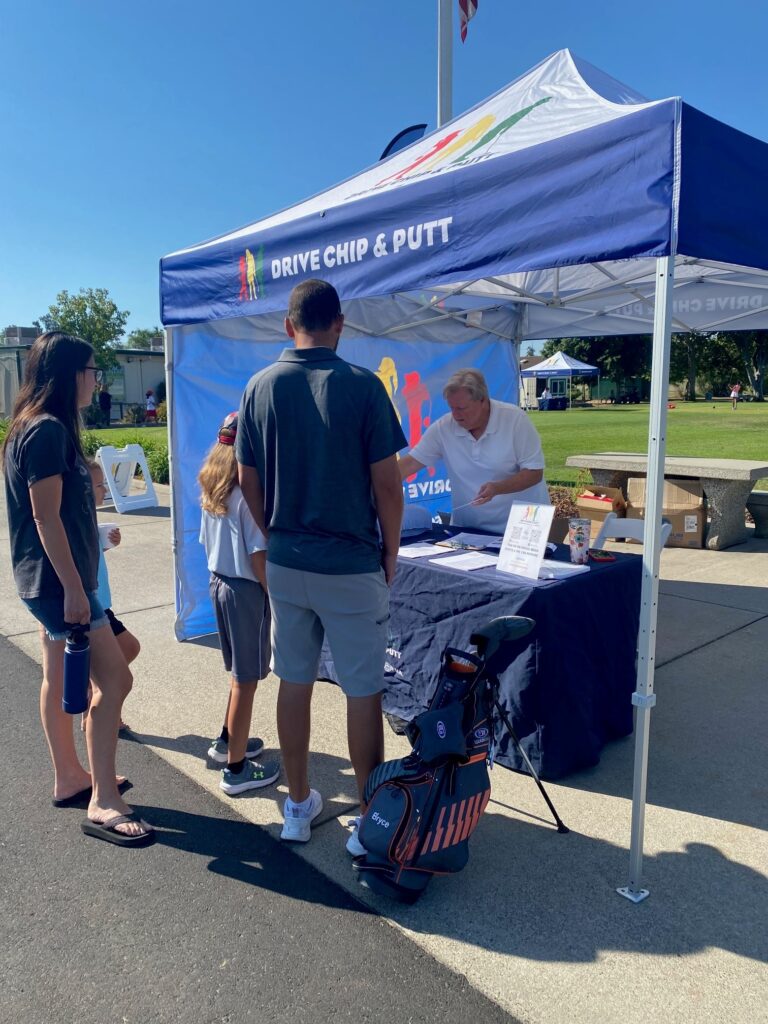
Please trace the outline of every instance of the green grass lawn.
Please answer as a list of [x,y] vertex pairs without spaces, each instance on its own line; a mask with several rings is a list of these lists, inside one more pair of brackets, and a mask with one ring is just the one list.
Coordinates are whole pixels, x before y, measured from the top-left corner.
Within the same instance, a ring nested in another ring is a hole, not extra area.
[[[567,456],[606,451],[629,452],[647,452],[649,406],[606,406],[558,412],[530,412],[531,418],[541,437],[545,456],[547,481],[576,481],[580,470],[565,466]],[[667,455],[742,459],[768,462],[768,403],[740,403],[735,413],[728,402],[709,403],[703,401],[694,403],[677,402],[667,413]],[[756,483],[757,488],[768,489],[768,478]]]
[[123,447],[127,444],[134,443],[142,444],[150,439],[155,443],[167,444],[167,430],[166,426],[156,427],[144,427],[127,426],[104,429],[88,430],[88,434],[96,437],[101,445],[111,445],[117,448]]
[[[605,406],[560,412],[530,412],[531,418],[541,437],[545,456],[547,481],[575,482],[580,471],[565,465],[567,456],[604,451],[643,452],[647,451],[649,406]],[[668,410],[667,453],[671,455],[729,458],[768,461],[768,403],[740,403],[737,411],[733,411],[729,402],[676,403],[676,408]],[[167,444],[166,427],[129,427],[90,431],[101,443],[121,447],[128,443],[151,444],[153,448]],[[768,489],[767,478],[756,483],[757,488]]]

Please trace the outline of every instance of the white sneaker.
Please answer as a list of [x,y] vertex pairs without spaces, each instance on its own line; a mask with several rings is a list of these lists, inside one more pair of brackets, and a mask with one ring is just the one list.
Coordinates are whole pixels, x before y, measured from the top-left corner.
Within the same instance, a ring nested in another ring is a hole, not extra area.
[[310,801],[309,810],[301,814],[294,803],[287,797],[284,807],[284,823],[280,838],[287,841],[300,842],[307,842],[311,837],[311,825],[313,821],[321,812],[323,808],[322,798],[316,790],[310,788]]
[[361,817],[351,818],[349,824],[354,826],[352,832],[347,841],[346,846],[347,852],[353,857],[363,856],[368,852],[359,839],[359,828]]

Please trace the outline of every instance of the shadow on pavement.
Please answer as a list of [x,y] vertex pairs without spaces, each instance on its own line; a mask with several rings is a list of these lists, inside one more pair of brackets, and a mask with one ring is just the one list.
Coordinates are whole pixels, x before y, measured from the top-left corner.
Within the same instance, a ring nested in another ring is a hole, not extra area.
[[550,829],[486,812],[471,847],[469,864],[461,875],[433,879],[419,903],[409,908],[376,898],[375,907],[410,930],[444,936],[518,958],[546,962],[596,962],[609,950],[668,956],[687,956],[714,946],[757,961],[768,957],[768,937],[763,923],[768,917],[768,883],[756,870],[730,859],[709,844],[689,843],[682,852],[666,852],[644,859],[645,881],[653,895],[635,908],[615,893],[615,886],[626,884],[627,851],[622,847],[573,832],[563,836]]
[[[764,679],[764,654],[768,633],[768,622],[762,618],[746,624],[728,637],[688,654],[684,660],[663,667],[657,674],[655,687],[658,700],[651,717],[648,777],[648,803],[765,830],[765,779],[768,769],[765,742],[765,723],[768,712],[768,694]],[[606,745],[599,766],[567,777],[561,784],[581,790],[631,799],[632,790],[634,735]]]
[[[189,754],[200,760],[207,761],[210,767],[215,763],[207,757],[207,750],[211,745],[212,737],[207,737],[197,734],[185,734],[175,737],[145,733],[130,729],[120,736],[124,741],[136,743],[159,749],[171,750],[176,752]],[[222,765],[214,765],[220,769]]]
[[336,885],[302,859],[286,843],[279,844],[263,829],[243,820],[235,820],[157,806],[133,805],[136,810],[156,828],[157,844],[206,858],[208,871],[255,888],[267,890],[309,903],[370,914],[375,912]]
[[[129,518],[158,518],[169,519],[171,515],[170,507],[158,506],[127,510],[120,514]],[[102,511],[109,511],[107,508]]]

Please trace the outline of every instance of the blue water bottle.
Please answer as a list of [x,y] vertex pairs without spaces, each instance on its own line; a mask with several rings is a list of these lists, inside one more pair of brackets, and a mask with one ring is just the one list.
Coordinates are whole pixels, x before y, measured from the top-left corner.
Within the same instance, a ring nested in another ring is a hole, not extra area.
[[90,651],[88,633],[88,625],[76,625],[69,630],[66,641],[64,657],[63,690],[62,708],[66,713],[74,715],[85,712],[88,707],[88,694],[90,671]]

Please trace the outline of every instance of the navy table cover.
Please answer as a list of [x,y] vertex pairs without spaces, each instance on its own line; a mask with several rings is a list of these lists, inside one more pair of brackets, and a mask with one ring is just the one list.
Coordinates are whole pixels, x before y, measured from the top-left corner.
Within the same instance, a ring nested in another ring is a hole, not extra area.
[[[633,726],[631,695],[635,686],[635,664],[641,589],[641,556],[617,553],[615,562],[590,563],[590,570],[564,579],[534,581],[497,572],[494,567],[467,572],[437,565],[427,557],[416,559],[400,558],[390,601],[390,622],[384,702],[386,711],[409,720],[427,704],[438,678],[441,652],[447,646],[468,648],[471,633],[491,619],[503,615],[525,615],[537,621],[535,630],[516,645],[508,645],[494,657],[492,668],[499,674],[501,701],[527,754],[542,778],[556,779],[598,763],[604,743],[631,733]],[[504,725],[496,723],[496,762],[514,770],[525,770],[523,761]],[[562,545],[553,557],[568,561],[568,549]]]

